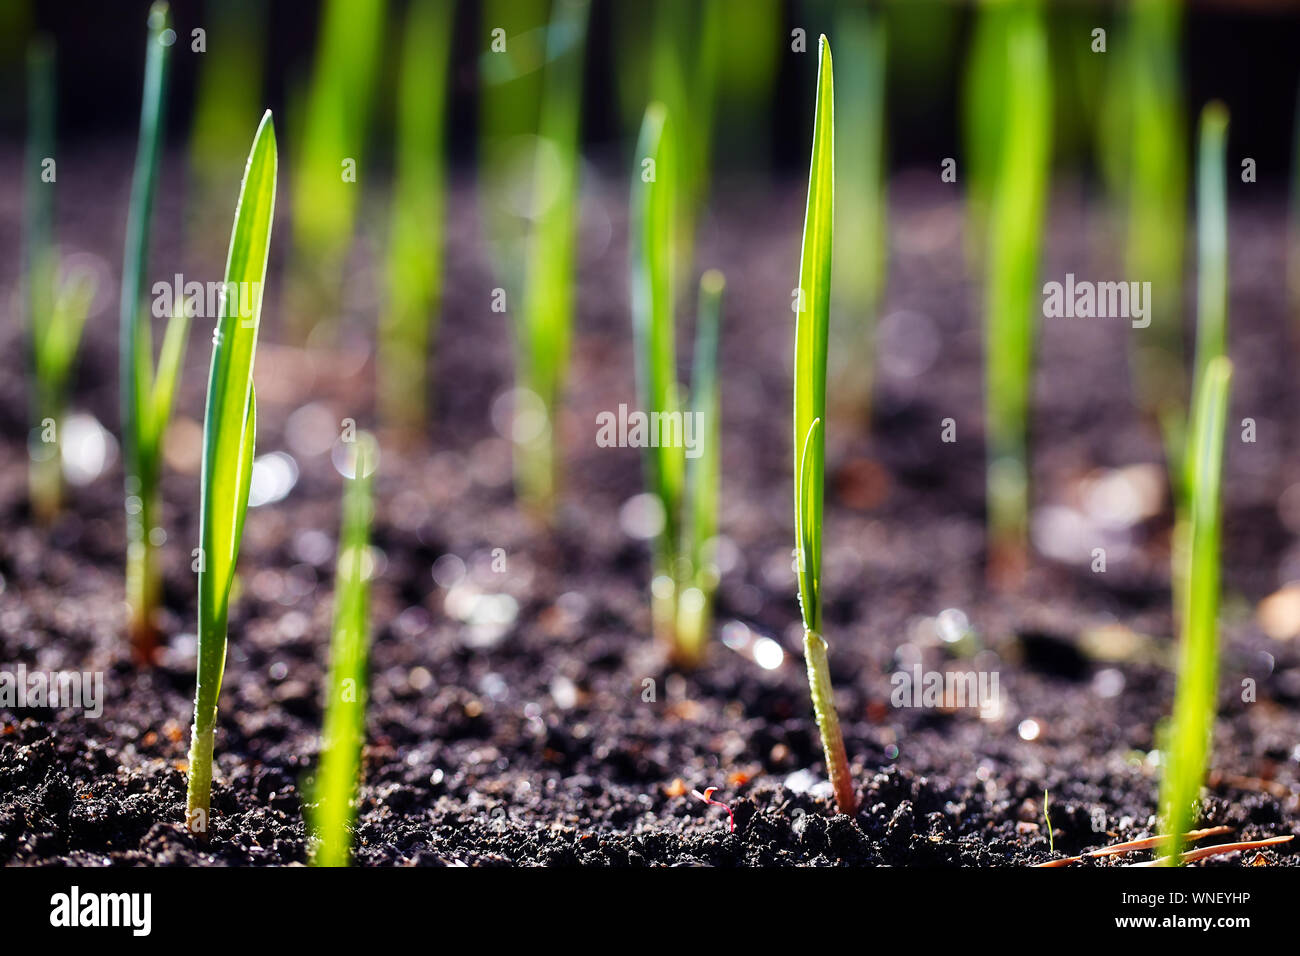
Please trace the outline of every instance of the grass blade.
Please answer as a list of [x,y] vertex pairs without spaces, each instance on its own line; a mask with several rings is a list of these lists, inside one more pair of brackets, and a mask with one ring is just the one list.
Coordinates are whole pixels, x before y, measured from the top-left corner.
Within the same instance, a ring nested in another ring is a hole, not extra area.
[[1120,80],[1114,84],[1106,112],[1125,119],[1111,135],[1118,141],[1110,150],[1121,155],[1111,163],[1127,176],[1127,236],[1126,267],[1130,275],[1152,283],[1150,325],[1134,337],[1132,358],[1138,397],[1148,415],[1160,426],[1165,443],[1172,494],[1177,508],[1183,497],[1183,463],[1188,393],[1183,337],[1183,268],[1187,181],[1184,110],[1181,99],[1178,54],[1182,24],[1181,0],[1136,0],[1128,6],[1122,42]]
[[1051,150],[1051,92],[1045,35],[1037,3],[1016,2],[1007,7],[1005,24],[1006,92],[997,178],[989,216],[990,240],[986,314],[986,369],[988,500],[991,572],[997,578],[1005,571],[1013,575],[1024,564],[1028,530],[1028,425],[1038,313],[1037,286],[1042,226],[1046,204]]
[[811,162],[798,287],[794,369],[794,480],[799,592],[805,631],[804,646],[810,690],[828,771],[840,813],[853,814],[856,809],[856,799],[834,702],[825,641],[820,633],[821,617],[819,578],[824,487],[824,449],[823,430],[832,264],[834,197],[834,99],[832,62],[829,42],[822,36],[819,41],[819,64]]
[[1225,356],[1217,356],[1208,362],[1196,399],[1189,442],[1189,550],[1188,585],[1185,589],[1177,685],[1170,736],[1165,747],[1167,758],[1161,786],[1160,809],[1164,830],[1173,835],[1167,853],[1176,860],[1182,848],[1182,836],[1194,822],[1194,809],[1208,764],[1217,698],[1218,616],[1220,577],[1221,501],[1222,468],[1232,365]]
[[225,276],[227,294],[214,339],[205,417],[200,512],[200,568],[198,578],[198,657],[194,722],[191,735],[186,823],[195,834],[207,832],[217,706],[226,652],[229,596],[248,497],[254,441],[255,411],[252,376],[275,201],[278,158],[274,126],[269,109],[262,118],[248,159],[233,226]]
[[1226,185],[1226,147],[1229,117],[1226,107],[1220,102],[1215,101],[1206,105],[1201,114],[1197,166],[1197,313],[1193,394],[1197,394],[1207,366],[1214,358],[1227,353],[1228,247]]
[[698,429],[697,440],[698,456],[688,463],[686,494],[688,502],[683,531],[682,563],[687,572],[679,599],[676,635],[677,658],[687,666],[693,666],[702,658],[711,628],[713,595],[718,583],[719,573],[716,563],[721,457],[721,404],[717,370],[719,330],[725,281],[718,270],[708,270],[701,276],[691,392],[691,413]]
[[[151,539],[158,517],[158,483],[161,471],[161,439],[174,386],[175,368],[169,370],[173,382],[164,385],[168,403],[160,419],[152,397],[158,387],[154,374],[149,314],[142,301],[164,123],[171,48],[175,40],[168,5],[159,1],[150,8],[139,134],[125,237],[119,316],[119,380],[127,523],[126,589],[128,604],[128,632],[137,662],[150,663],[157,638],[152,616],[161,589]],[[187,324],[182,303],[175,304],[182,324],[175,333],[176,313],[171,317],[167,334],[173,350],[183,349]],[[178,367],[181,354],[164,357]]]
[[[632,316],[638,404],[645,415],[671,415],[679,411],[675,364],[674,325],[675,222],[679,171],[674,128],[666,107],[655,102],[647,108],[638,142],[632,183],[630,243]],[[677,604],[676,560],[679,554],[681,509],[685,480],[684,449],[647,441],[643,456],[646,485],[662,506],[663,526],[654,543],[652,606],[655,636],[670,648],[676,646]]]
[[357,436],[353,475],[348,481],[344,500],[335,583],[335,601],[321,758],[313,792],[316,805],[312,823],[320,842],[311,863],[318,866],[347,866],[351,856],[350,830],[355,814],[353,802],[361,766],[362,748],[364,743],[367,679],[369,586],[367,570],[369,530],[373,509],[370,485],[377,457],[372,436],[362,433]]
[[383,38],[387,4],[384,0],[327,0],[323,11],[310,88],[305,101],[305,117],[296,144],[292,184],[292,228],[293,250],[290,298],[292,331],[301,344],[306,342],[319,317],[336,311],[343,267],[351,246],[361,186],[365,175],[366,140]]
[[539,434],[516,445],[517,484],[522,498],[536,514],[551,515],[557,483],[555,445],[558,434],[558,414],[566,377],[572,333],[576,239],[580,204],[579,187],[581,99],[589,7],[588,0],[558,0],[547,34],[548,63],[539,124],[539,151],[535,161],[534,202],[543,204],[530,244],[526,266],[522,321],[518,331],[520,384],[539,398],[548,423]]
[[835,237],[837,260],[855,262],[855,268],[840,270],[834,274],[833,332],[846,346],[830,356],[830,380],[834,411],[842,411],[860,421],[869,421],[874,377],[874,328],[886,278],[888,247],[888,218],[885,161],[886,104],[885,90],[887,51],[884,15],[878,10],[843,4],[835,9],[835,33],[859,54],[840,63],[838,80],[841,93],[840,129],[836,145],[836,195],[840,210]]
[[426,375],[429,341],[436,325],[441,282],[444,224],[444,127],[453,7],[450,0],[418,0],[409,9],[405,28],[397,103],[396,166],[393,190],[391,230],[387,263],[389,303],[381,319],[379,399],[383,420],[408,433],[416,432],[424,423],[426,407]]

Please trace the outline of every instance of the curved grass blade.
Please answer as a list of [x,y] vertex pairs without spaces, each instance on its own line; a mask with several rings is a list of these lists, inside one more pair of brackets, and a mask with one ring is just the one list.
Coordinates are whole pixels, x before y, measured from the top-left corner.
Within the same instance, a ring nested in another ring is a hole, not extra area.
[[819,41],[819,67],[811,163],[798,288],[794,299],[797,311],[794,370],[794,482],[799,591],[805,633],[804,647],[810,690],[828,771],[840,813],[853,814],[856,810],[856,798],[834,703],[825,639],[821,636],[820,571],[824,484],[824,443],[823,439],[833,237],[834,189],[834,100],[832,58],[828,41],[823,35]]
[[356,813],[353,802],[361,766],[362,748],[364,743],[367,678],[369,587],[366,565],[372,508],[371,483],[377,455],[371,435],[358,434],[353,476],[348,481],[344,500],[335,586],[335,601],[322,754],[313,792],[316,805],[312,821],[320,842],[311,863],[320,866],[346,866],[351,858],[351,826]]
[[1173,835],[1167,848],[1171,859],[1176,861],[1183,845],[1182,836],[1194,822],[1194,809],[1208,764],[1217,699],[1218,615],[1220,583],[1221,501],[1222,468],[1232,366],[1227,357],[1219,356],[1208,361],[1196,400],[1189,439],[1189,560],[1179,656],[1178,677],[1170,735],[1166,745],[1167,760],[1161,786],[1160,807],[1164,830]]
[[237,206],[226,268],[224,304],[215,334],[205,417],[200,516],[200,561],[198,579],[198,658],[194,722],[192,727],[186,821],[192,832],[205,834],[207,830],[217,706],[225,660],[230,589],[246,511],[255,435],[255,404],[252,375],[276,193],[277,146],[270,110],[262,118],[250,153]]

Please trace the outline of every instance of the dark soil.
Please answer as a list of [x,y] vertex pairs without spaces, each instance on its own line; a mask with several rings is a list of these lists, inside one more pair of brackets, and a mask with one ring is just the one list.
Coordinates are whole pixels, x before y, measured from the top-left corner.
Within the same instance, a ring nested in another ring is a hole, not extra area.
[[[1167,507],[1109,539],[1107,572],[1090,572],[1091,537],[1069,558],[1068,525],[1048,525],[1027,576],[1018,590],[999,593],[985,585],[980,285],[967,276],[955,187],[905,176],[894,182],[891,281],[884,312],[911,314],[886,324],[871,434],[845,417],[830,426],[825,620],[841,717],[863,807],[855,819],[833,814],[803,671],[791,554],[789,348],[804,187],[721,184],[714,217],[703,225],[698,260],[729,275],[724,332],[724,528],[736,555],[719,591],[718,625],[780,642],[785,661],[771,670],[718,641],[698,672],[674,673],[648,638],[647,547],[621,530],[619,507],[640,489],[638,451],[595,446],[595,413],[633,401],[622,180],[593,182],[586,197],[574,369],[564,420],[565,496],[555,532],[521,519],[510,489],[510,447],[493,426],[491,405],[512,382],[508,318],[489,310],[492,286],[473,193],[463,182],[453,195],[445,304],[433,368],[435,413],[426,448],[385,443],[377,490],[371,703],[355,857],[360,864],[1017,865],[1050,859],[1041,798],[1050,789],[1056,856],[1152,833],[1159,772],[1154,736],[1172,701]],[[0,710],[0,863],[294,864],[308,859],[302,795],[318,751],[341,482],[326,449],[342,418],[372,423],[373,240],[358,244],[339,347],[299,351],[280,346],[285,319],[272,287],[258,362],[259,453],[291,450],[302,473],[288,498],[249,512],[222,699],[211,841],[200,847],[181,828],[195,657],[192,543],[197,537],[197,465],[182,447],[165,480],[165,650],[156,670],[136,671],[124,639],[121,467],[70,493],[68,510],[52,529],[33,526],[27,511],[22,329],[14,311],[0,330],[0,529],[0,666],[104,671],[107,703],[98,720],[70,711]],[[1237,365],[1231,420],[1256,419],[1258,442],[1229,441],[1220,716],[1204,825],[1231,824],[1240,840],[1300,831],[1300,645],[1264,636],[1252,614],[1259,600],[1296,576],[1298,551],[1282,495],[1300,474],[1293,416],[1300,379],[1285,317],[1281,204],[1242,200],[1234,205],[1231,349]],[[1075,505],[1092,470],[1163,462],[1157,434],[1134,409],[1123,320],[1044,320],[1035,413],[1037,514]],[[128,172],[116,144],[60,162],[61,235],[68,249],[98,254],[117,273]],[[1059,192],[1044,275],[1119,278],[1114,239],[1097,203]],[[997,670],[1003,707],[991,720],[970,709],[895,709],[889,674],[918,660],[929,670]],[[84,345],[73,402],[116,430],[116,290],[107,288]],[[183,249],[180,175],[170,168],[150,275],[217,277],[222,251]],[[210,343],[202,327],[192,336],[175,445],[200,423]],[[977,634],[950,645],[935,637],[934,617],[950,607],[965,612]],[[468,570],[451,593],[430,572],[443,555],[458,555]],[[710,785],[734,809],[736,826],[689,794]],[[1294,844],[1225,862],[1300,863]],[[0,263],[0,297],[16,290],[16,255]],[[18,222],[19,198],[12,188],[0,195],[5,221]],[[273,265],[280,277],[288,229],[281,222]],[[940,441],[942,419],[956,420],[958,442]],[[324,425],[290,415],[316,402]],[[1241,701],[1244,678],[1258,683],[1255,702]]]

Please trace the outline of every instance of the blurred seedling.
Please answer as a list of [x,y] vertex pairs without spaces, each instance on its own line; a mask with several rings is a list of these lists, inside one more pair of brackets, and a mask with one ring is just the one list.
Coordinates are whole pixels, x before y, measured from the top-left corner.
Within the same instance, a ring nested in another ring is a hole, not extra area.
[[166,538],[160,525],[159,483],[162,471],[163,445],[191,323],[184,302],[174,302],[155,367],[149,309],[143,298],[153,203],[157,187],[171,48],[175,40],[167,3],[154,3],[149,13],[139,139],[126,229],[120,306],[119,351],[127,542],[126,579],[129,636],[136,660],[150,664],[158,637],[154,621],[161,585],[156,555],[157,543]]
[[1004,74],[994,85],[1003,92],[997,120],[982,119],[980,129],[996,127],[1000,136],[990,167],[994,171],[988,205],[989,231],[985,363],[987,435],[987,495],[990,577],[997,582],[1014,583],[1027,561],[1029,492],[1028,435],[1038,311],[1038,273],[1051,153],[1051,84],[1042,16],[1035,0],[1009,0],[984,5],[984,16],[997,18],[994,34],[1003,52]]
[[62,506],[62,433],[69,392],[69,378],[98,285],[93,273],[85,269],[62,266],[54,242],[54,190],[57,177],[54,153],[55,101],[54,51],[46,40],[35,41],[28,51],[28,138],[24,174],[25,187],[24,274],[30,362],[29,401],[32,429],[29,439],[29,500],[33,516],[43,524],[53,521]]
[[[719,428],[720,404],[716,365],[718,336],[724,279],[715,269],[701,277],[690,406],[681,400],[684,389],[677,381],[674,336],[674,277],[677,260],[674,223],[679,157],[673,126],[665,106],[655,102],[647,110],[639,139],[631,193],[631,294],[639,408],[652,421],[676,423],[666,427],[675,433],[666,440],[661,427],[658,440],[646,442],[643,459],[647,488],[658,504],[663,519],[653,542],[651,593],[653,630],[677,663],[690,667],[698,664],[706,648],[718,575],[715,556],[720,469]],[[698,456],[687,457],[687,426],[699,427],[695,437]]]
[[335,333],[332,317],[337,311],[366,171],[367,137],[385,29],[386,0],[325,0],[309,89],[294,102],[302,106],[303,120],[292,125],[291,134],[295,147],[292,186],[292,254],[288,293],[290,330],[299,344],[305,344],[318,325],[327,338]]
[[576,244],[580,207],[579,183],[581,105],[589,0],[558,0],[547,33],[546,73],[541,103],[532,197],[537,218],[529,241],[524,270],[522,307],[516,321],[516,361],[517,395],[531,399],[517,401],[514,432],[516,488],[523,503],[534,514],[548,521],[553,515],[558,483],[559,412],[567,376],[573,324]]
[[396,156],[387,262],[388,302],[380,321],[378,397],[384,422],[409,434],[417,433],[425,423],[427,401],[426,370],[431,337],[436,329],[441,293],[445,206],[445,144],[446,90],[454,5],[448,0],[417,0],[409,7],[404,33],[397,95]]
[[355,817],[355,793],[362,768],[367,692],[367,665],[369,638],[369,607],[368,542],[373,510],[371,483],[377,460],[377,445],[368,433],[357,435],[352,471],[345,490],[336,572],[334,613],[321,758],[314,789],[313,826],[320,841],[311,862],[318,866],[347,866],[351,856],[351,830]]

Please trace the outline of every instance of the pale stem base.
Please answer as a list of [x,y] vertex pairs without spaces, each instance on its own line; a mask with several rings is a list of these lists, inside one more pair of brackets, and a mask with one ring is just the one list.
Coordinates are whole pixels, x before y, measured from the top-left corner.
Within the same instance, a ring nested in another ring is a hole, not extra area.
[[804,650],[810,689],[815,715],[823,746],[824,754],[838,809],[841,813],[852,815],[856,812],[857,802],[839,722],[835,708],[827,655],[828,644],[820,635],[805,629]]

